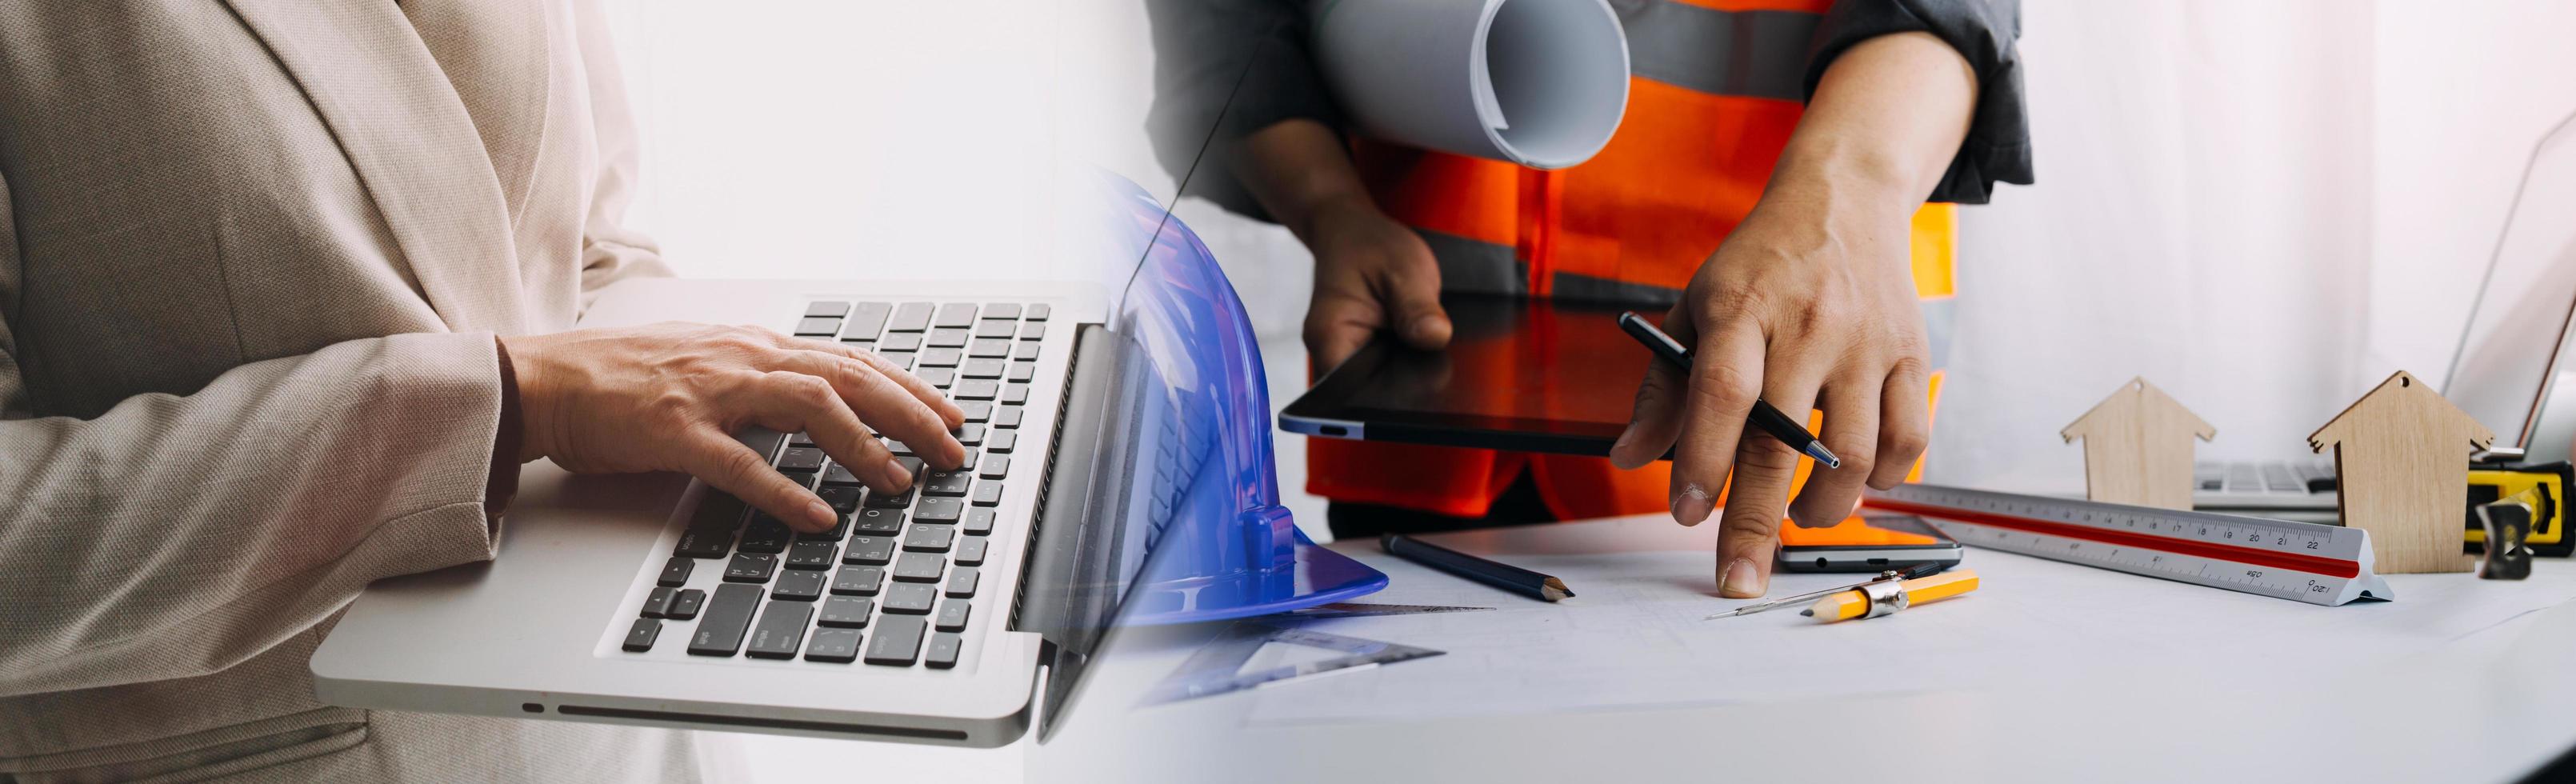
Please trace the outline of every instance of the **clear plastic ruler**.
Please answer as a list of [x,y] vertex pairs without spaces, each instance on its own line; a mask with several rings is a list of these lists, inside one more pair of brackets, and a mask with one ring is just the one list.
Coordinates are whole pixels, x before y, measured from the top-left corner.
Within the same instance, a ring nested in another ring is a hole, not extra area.
[[[1439,655],[1443,651],[1275,625],[1263,620],[1240,621],[1195,653],[1144,697],[1143,704],[1156,704],[1210,696]],[[1275,643],[1321,649],[1338,655],[1319,660],[1248,671],[1242,669],[1262,647]]]
[[2337,526],[1905,483],[1890,491],[1871,491],[1864,502],[1871,508],[1923,516],[1965,544],[2207,586],[2331,606],[2363,598],[2386,600],[2395,598],[2384,579],[2372,572],[2372,552],[2367,531]]

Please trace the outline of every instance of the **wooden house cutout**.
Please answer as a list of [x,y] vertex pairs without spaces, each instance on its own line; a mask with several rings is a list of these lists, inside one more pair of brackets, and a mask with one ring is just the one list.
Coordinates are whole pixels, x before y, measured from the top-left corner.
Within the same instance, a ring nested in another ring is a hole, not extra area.
[[2342,524],[2369,530],[2374,552],[2374,570],[2379,573],[2469,572],[2474,564],[2462,551],[2469,453],[2490,447],[2496,435],[2416,378],[2402,371],[2391,376],[2309,437],[2311,449],[2321,453],[2332,447],[2336,459]]
[[2209,440],[2215,437],[2215,429],[2142,377],[2132,379],[2060,432],[2068,443],[2083,438],[2088,497],[2093,501],[2188,510],[2192,504],[2194,439]]

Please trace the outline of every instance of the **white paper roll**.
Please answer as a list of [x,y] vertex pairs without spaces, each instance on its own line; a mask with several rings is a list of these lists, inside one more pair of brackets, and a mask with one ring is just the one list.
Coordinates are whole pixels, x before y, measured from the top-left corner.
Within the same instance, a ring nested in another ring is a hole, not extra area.
[[1322,0],[1313,6],[1313,44],[1317,65],[1339,101],[1365,135],[1419,147],[1549,169],[1576,165],[1600,151],[1617,129],[1627,102],[1629,63],[1624,33],[1616,16],[1604,0]]

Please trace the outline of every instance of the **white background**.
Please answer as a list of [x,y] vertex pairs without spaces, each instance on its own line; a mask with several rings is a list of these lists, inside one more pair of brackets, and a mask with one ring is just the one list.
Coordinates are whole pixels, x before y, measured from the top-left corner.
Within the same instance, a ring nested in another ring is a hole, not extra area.
[[[2023,40],[2039,185],[2003,188],[1991,205],[1963,210],[1960,324],[1928,473],[1937,480],[2036,489],[2080,486],[2078,455],[2055,432],[2127,376],[2148,376],[2220,429],[2205,458],[2293,455],[2306,434],[2389,371],[2442,374],[2530,142],[2576,105],[2576,5],[2535,2],[2136,2],[2026,3]],[[1168,194],[1171,179],[1153,164],[1140,129],[1152,85],[1142,5],[1114,0],[1037,3],[764,3],[715,5],[613,0],[646,146],[645,185],[633,220],[659,236],[673,265],[690,276],[878,278],[1027,275],[1046,246],[1029,218],[1035,197],[1008,184],[1014,174],[1066,160],[1091,160]],[[1265,337],[1281,405],[1302,379],[1294,336],[1307,294],[1308,256],[1282,231],[1191,202],[1179,211],[1226,263]],[[1302,445],[1283,433],[1283,483],[1295,496]],[[1320,504],[1298,498],[1293,505],[1320,535]]]

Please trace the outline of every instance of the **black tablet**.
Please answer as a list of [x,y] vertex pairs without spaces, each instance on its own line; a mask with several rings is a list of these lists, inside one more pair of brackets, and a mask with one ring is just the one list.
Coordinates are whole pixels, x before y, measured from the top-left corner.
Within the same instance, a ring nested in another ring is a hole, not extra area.
[[1564,303],[1515,298],[1453,296],[1442,299],[1455,328],[1449,348],[1436,352],[1407,348],[1387,335],[1373,341],[1286,407],[1279,418],[1284,430],[1322,437],[1582,455],[1604,456],[1630,420],[1636,390],[1653,355],[1616,325],[1618,314],[1631,308],[1658,317],[1662,309]]

